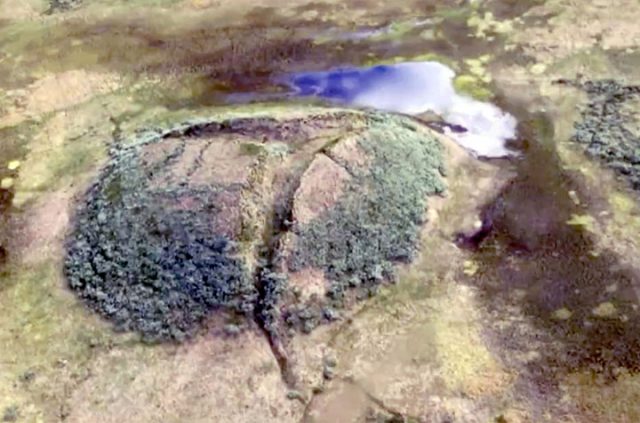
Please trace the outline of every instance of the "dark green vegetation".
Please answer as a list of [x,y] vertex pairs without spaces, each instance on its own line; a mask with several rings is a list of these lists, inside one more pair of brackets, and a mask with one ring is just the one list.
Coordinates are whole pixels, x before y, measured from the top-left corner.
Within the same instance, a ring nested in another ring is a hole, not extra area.
[[[152,188],[149,182],[155,173],[179,156],[181,152],[173,152],[154,167],[145,167],[135,147],[115,154],[111,162],[88,193],[85,204],[78,212],[75,229],[69,240],[65,271],[70,285],[89,306],[116,324],[119,329],[140,331],[148,340],[174,339],[179,340],[193,332],[212,309],[223,307],[236,313],[252,313],[255,294],[253,285],[241,261],[234,257],[233,241],[211,229],[211,222],[222,209],[218,197],[223,190],[214,186],[200,189],[180,184]],[[175,207],[182,199],[189,199],[189,207]]]
[[82,4],[83,0],[50,0],[49,4],[49,8],[46,13],[49,14],[68,11],[74,9],[78,7]]
[[[400,122],[384,117],[380,120],[372,119],[370,129],[359,141],[360,148],[373,160],[370,166],[364,168],[345,162],[340,163],[353,176],[337,204],[327,212],[306,225],[298,225],[292,229],[298,237],[293,254],[288,264],[291,272],[308,267],[323,269],[330,284],[328,296],[333,306],[340,306],[347,291],[356,287],[361,298],[372,295],[381,283],[395,279],[394,265],[411,261],[417,249],[420,228],[424,223],[427,196],[443,192],[445,188],[439,174],[443,168],[441,145],[434,139],[400,126]],[[315,316],[306,307],[288,317],[294,323],[302,322],[303,329],[308,329]],[[324,308],[323,313],[325,318],[331,319],[332,308]]]
[[[416,251],[428,196],[444,191],[442,150],[439,142],[402,118],[381,114],[326,115],[281,121],[269,118],[233,119],[221,123],[200,121],[155,135],[144,135],[136,142],[112,150],[112,158],[88,193],[76,216],[74,232],[69,236],[65,273],[70,285],[90,307],[115,323],[118,329],[139,331],[147,340],[179,340],[194,333],[213,310],[220,309],[255,320],[277,341],[280,323],[310,331],[322,321],[335,321],[349,291],[362,299],[374,294],[379,285],[395,278],[394,264],[410,262]],[[281,158],[269,162],[267,149],[254,140],[285,142],[293,149],[316,136],[324,125],[329,129],[325,149],[336,146],[335,128],[341,128],[339,133],[352,133],[351,124],[362,126],[358,147],[370,161],[365,165],[334,158],[352,176],[335,206],[306,225],[292,225],[291,207],[297,181],[305,167],[288,168],[290,182],[273,185],[275,204],[263,204],[261,195],[255,195],[262,181],[252,179],[251,172],[241,172],[223,184],[217,178],[230,178],[232,173],[252,168],[262,175],[270,165],[282,166]],[[288,287],[285,269],[292,271],[308,267],[322,268],[331,284],[327,297],[304,303]],[[264,239],[262,224],[242,212],[246,210],[270,210],[269,236]],[[286,264],[278,240],[292,230],[297,240]],[[258,250],[242,250],[244,255],[254,254],[255,267],[247,266],[239,251],[239,243],[258,244]],[[238,332],[235,324],[227,326],[227,332]],[[214,166],[228,166],[216,174]],[[228,141],[231,133],[237,144]]]
[[575,132],[573,140],[586,146],[586,150],[589,154],[602,160],[611,168],[624,177],[635,190],[640,190],[640,113],[638,109],[640,98],[640,86],[626,86],[612,80],[588,81],[578,86],[588,94],[589,99],[588,104],[582,112],[582,120],[575,125]]
[[308,266],[322,268],[332,282],[331,297],[338,300],[348,286],[372,287],[393,277],[393,263],[410,262],[416,250],[420,227],[424,222],[426,196],[443,192],[444,188],[439,172],[443,166],[440,145],[437,141],[405,130],[396,132],[382,127],[381,123],[374,123],[370,131],[359,141],[359,145],[374,162],[369,168],[363,169],[348,163],[341,163],[354,176],[341,199],[329,212],[310,223],[294,228],[294,232],[299,236],[294,255],[289,264],[291,270],[297,270]]

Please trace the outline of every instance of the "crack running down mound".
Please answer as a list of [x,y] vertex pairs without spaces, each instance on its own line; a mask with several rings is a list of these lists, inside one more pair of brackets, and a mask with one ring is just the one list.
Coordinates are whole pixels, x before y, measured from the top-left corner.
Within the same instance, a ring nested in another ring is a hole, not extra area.
[[314,109],[319,113],[285,118],[246,117],[188,125],[116,149],[78,209],[68,241],[64,271],[70,286],[88,306],[123,330],[140,332],[147,341],[181,340],[196,333],[216,309],[227,324],[242,325],[254,319],[273,336],[272,328],[293,326],[308,331],[319,323],[336,317],[334,310],[351,305],[347,298],[371,296],[379,285],[395,279],[395,264],[409,262],[417,249],[428,196],[445,190],[440,175],[443,171],[442,148],[432,133],[405,118],[385,114]]

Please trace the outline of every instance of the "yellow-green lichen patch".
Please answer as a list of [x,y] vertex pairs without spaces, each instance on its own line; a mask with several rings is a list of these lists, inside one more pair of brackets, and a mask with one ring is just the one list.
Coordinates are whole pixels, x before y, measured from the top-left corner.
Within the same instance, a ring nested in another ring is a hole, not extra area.
[[493,97],[493,93],[487,87],[485,83],[475,76],[471,75],[459,75],[454,79],[453,84],[457,92],[461,94],[465,94],[475,99],[484,101],[489,100]]
[[617,313],[617,309],[613,303],[609,302],[605,302],[598,304],[592,311],[593,315],[603,318],[610,318],[615,317]]
[[21,164],[19,160],[13,160],[8,163],[7,168],[12,171],[18,169],[18,168],[20,165]]
[[612,239],[628,239],[633,240],[640,235],[640,207],[636,201],[632,198],[630,194],[622,191],[612,188],[608,196],[609,209],[611,213],[611,219],[608,221],[607,230]]
[[65,290],[59,264],[53,260],[40,263],[15,267],[0,282],[0,307],[3,311],[0,315],[0,340],[2,347],[0,353],[0,410],[17,402],[22,417],[27,421],[35,421],[40,418],[50,422],[65,405],[67,391],[85,372],[84,368],[94,349],[111,341],[110,330],[94,318]]
[[80,142],[71,142],[64,145],[47,154],[37,155],[42,161],[35,161],[34,155],[26,159],[17,190],[15,201],[16,205],[20,206],[40,193],[66,182],[82,173],[90,170],[106,156],[105,152],[101,146],[92,145],[78,140]]
[[482,15],[475,11],[468,19],[466,24],[474,30],[474,35],[479,38],[490,38],[498,34],[506,34],[512,32],[514,28],[514,21],[510,20],[506,20],[500,21],[495,18],[492,12],[486,11]]
[[359,312],[353,322],[338,333],[331,346],[339,357],[338,373],[349,375],[365,390],[399,411],[412,415],[430,416],[439,414],[434,409],[446,408],[445,404],[434,404],[423,399],[437,397],[445,400],[463,395],[472,402],[500,398],[511,388],[512,376],[490,352],[482,337],[482,317],[472,291],[467,287],[450,280],[441,280],[428,264],[422,262],[404,273],[396,285],[386,288]]
[[592,216],[584,214],[583,215],[573,214],[569,220],[566,223],[571,226],[581,227],[587,230],[592,231],[594,230],[594,224],[595,220]]
[[543,63],[536,63],[529,68],[529,72],[534,75],[542,75],[547,69],[547,65]]
[[[479,314],[473,307],[473,296],[467,287],[460,286],[458,295],[452,297],[438,307],[441,316],[434,321],[434,341],[437,348],[437,358],[443,367],[442,376],[445,383],[452,391],[460,390],[471,395],[479,395],[502,391],[510,382],[511,378],[489,351],[481,339],[477,318]],[[462,309],[466,315],[462,318]]]
[[468,59],[464,61],[469,73],[481,81],[485,83],[491,83],[492,79],[491,75],[487,72],[486,66],[491,57],[487,55],[484,55],[478,58]]
[[552,313],[552,318],[556,320],[568,320],[573,314],[568,308],[564,307],[563,307],[556,310]]
[[17,181],[14,202],[18,207],[38,197],[41,193],[70,185],[78,181],[79,176],[93,172],[106,158],[108,149],[112,142],[115,128],[112,120],[130,112],[135,105],[123,96],[115,95],[100,97],[62,112],[49,113],[26,144],[27,153],[19,168],[20,177]]
[[0,180],[0,188],[7,190],[13,187],[14,183],[14,179],[10,177],[5,177]]
[[470,276],[474,276],[477,272],[479,270],[479,266],[478,263],[472,260],[466,260],[463,264],[463,271],[465,275]]
[[486,54],[474,58],[470,58],[463,61],[462,66],[464,72],[455,77],[453,82],[454,86],[459,93],[465,94],[475,99],[484,101],[489,100],[493,97],[489,85],[493,79],[487,69],[487,66],[493,56]]

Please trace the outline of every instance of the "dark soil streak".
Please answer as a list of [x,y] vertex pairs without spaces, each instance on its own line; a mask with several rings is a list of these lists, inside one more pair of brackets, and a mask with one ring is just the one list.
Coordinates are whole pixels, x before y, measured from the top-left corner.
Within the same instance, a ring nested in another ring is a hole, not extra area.
[[[518,306],[536,326],[551,336],[553,342],[541,353],[541,359],[530,366],[530,370],[542,386],[554,387],[560,375],[579,370],[587,370],[614,379],[621,367],[633,372],[640,372],[640,316],[638,312],[637,275],[623,266],[612,252],[606,251],[595,254],[595,245],[591,234],[583,226],[566,224],[573,216],[586,214],[588,205],[575,205],[568,194],[570,190],[582,192],[581,180],[564,172],[549,141],[553,138],[553,131],[545,116],[534,116],[528,120],[523,116],[523,132],[526,138],[538,140],[529,144],[523,158],[515,164],[519,174],[485,210],[483,228],[471,237],[462,239],[466,244],[477,248],[475,258],[482,266],[472,282],[481,288],[489,308],[499,312],[501,308],[511,305]],[[601,304],[611,304],[615,309],[612,315],[597,314]],[[568,309],[571,315],[564,320],[552,317],[558,309]],[[516,290],[525,292],[524,297],[517,297]],[[509,346],[509,340],[505,338],[503,344]]]

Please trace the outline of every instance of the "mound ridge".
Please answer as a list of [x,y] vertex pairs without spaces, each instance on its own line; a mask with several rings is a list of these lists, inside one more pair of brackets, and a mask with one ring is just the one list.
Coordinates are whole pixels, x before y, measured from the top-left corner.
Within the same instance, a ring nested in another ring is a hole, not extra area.
[[123,330],[137,331],[150,340],[180,340],[195,334],[215,309],[234,324],[256,320],[267,329],[298,328],[308,332],[324,320],[333,320],[341,308],[348,307],[354,300],[372,295],[379,285],[394,280],[395,264],[410,262],[417,248],[429,195],[442,193],[443,151],[435,136],[407,118],[385,114],[322,109],[300,116],[279,118],[260,116],[201,121],[117,147],[78,208],[68,241],[64,271],[70,287],[94,310]]

